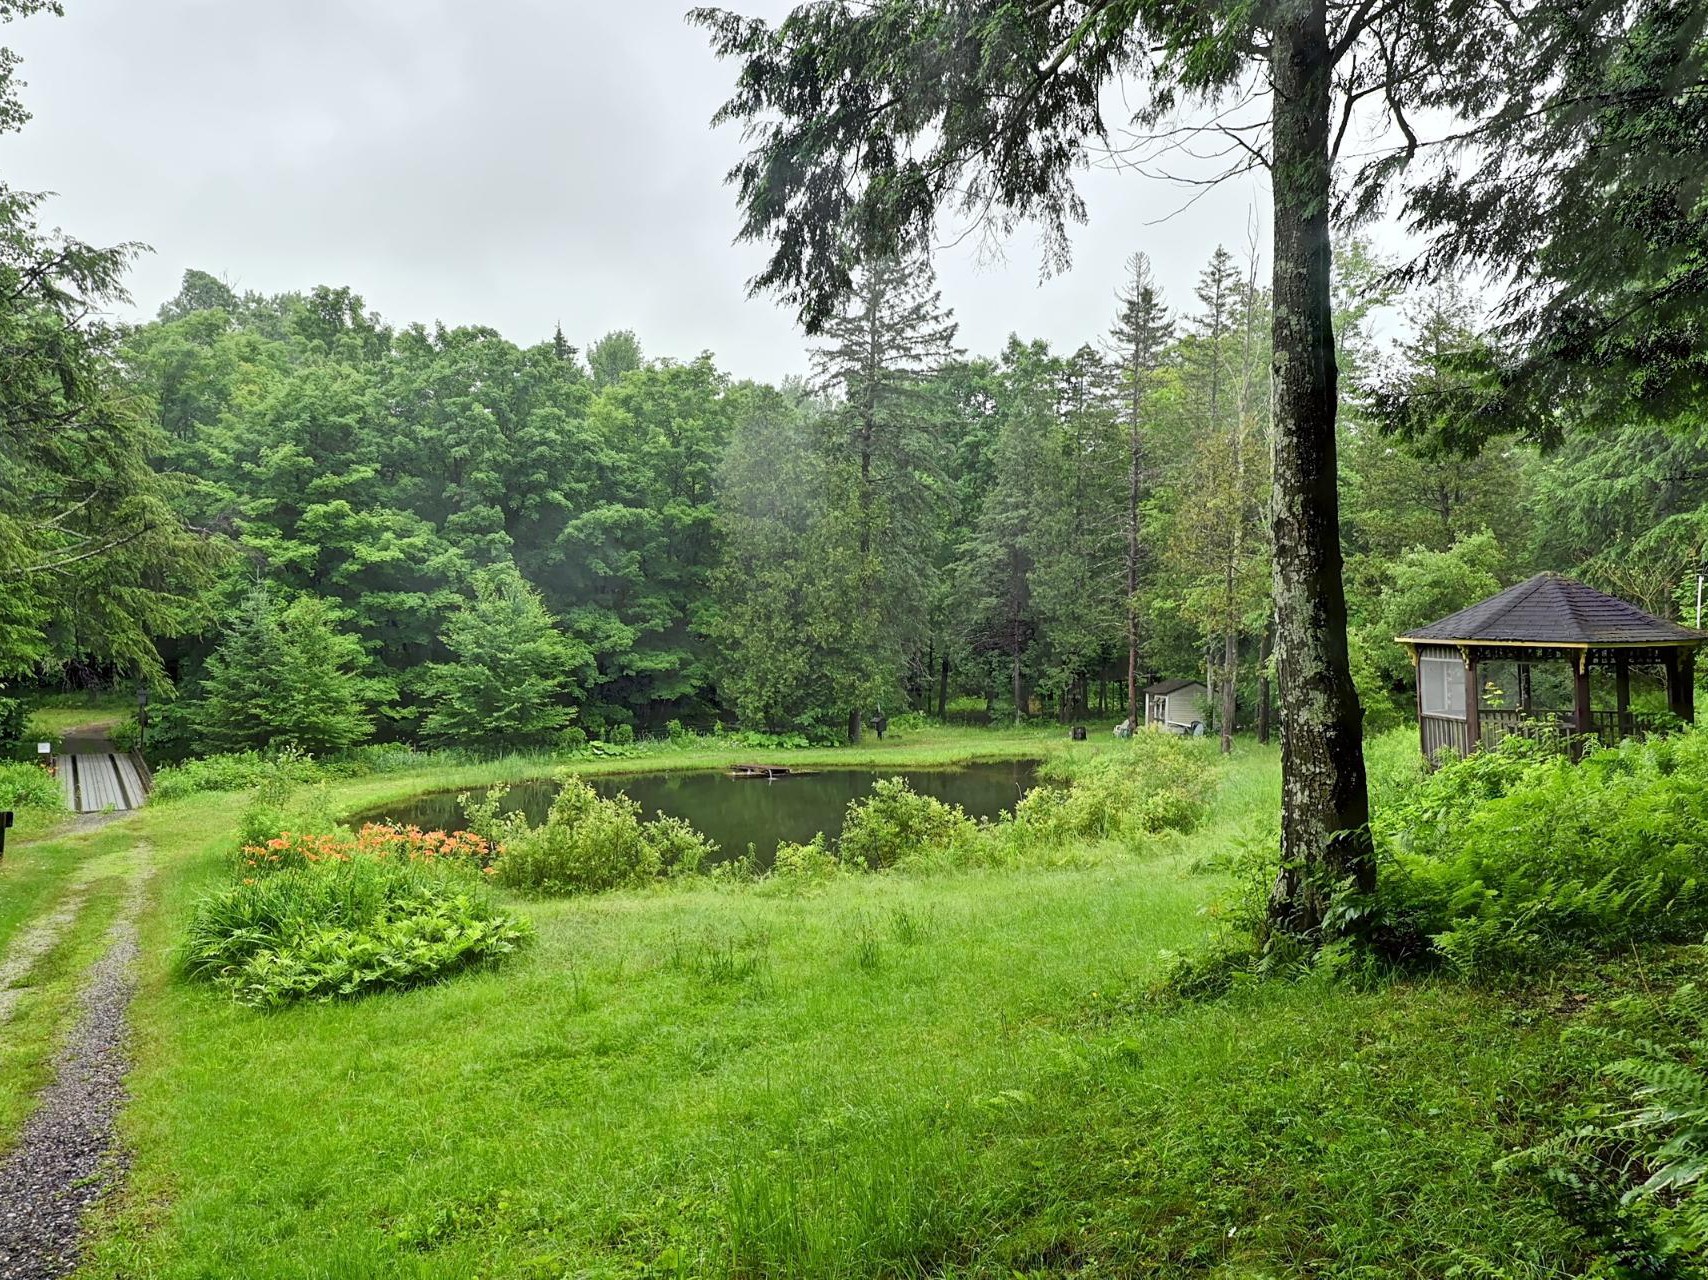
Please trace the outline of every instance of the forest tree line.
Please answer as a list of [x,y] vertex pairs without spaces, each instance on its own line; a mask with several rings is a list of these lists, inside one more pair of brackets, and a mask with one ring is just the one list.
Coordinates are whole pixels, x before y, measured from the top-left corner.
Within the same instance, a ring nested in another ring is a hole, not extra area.
[[[138,676],[154,682],[158,746],[183,750],[296,743],[325,750],[373,736],[503,746],[724,722],[831,738],[860,733],[863,716],[960,708],[1113,722],[1154,675],[1195,676],[1212,689],[1206,725],[1267,731],[1272,663],[1268,540],[1270,317],[1257,254],[1214,251],[1189,297],[1166,297],[1137,253],[1112,282],[1109,316],[1072,352],[1016,335],[995,355],[968,355],[924,263],[870,267],[812,349],[812,377],[775,386],[734,379],[707,353],[688,361],[649,357],[634,333],[615,331],[579,350],[561,334],[523,348],[488,328],[390,327],[347,288],[260,297],[193,270],[154,322],[112,332],[90,358],[92,399],[130,419],[136,501],[160,504],[154,547],[128,545],[102,556],[99,576],[49,575],[37,625],[0,620],[0,658],[9,675],[53,681]],[[1700,433],[1631,421],[1550,451],[1496,442],[1471,457],[1397,437],[1383,405],[1418,402],[1481,342],[1474,307],[1450,288],[1402,296],[1387,265],[1356,243],[1341,254],[1334,299],[1343,371],[1342,486],[1353,662],[1368,720],[1387,724],[1410,707],[1410,665],[1390,638],[1542,568],[1565,569],[1660,612],[1678,614],[1708,523],[1708,443]],[[1405,338],[1382,349],[1376,320],[1399,313]],[[293,687],[313,706],[286,710]]]

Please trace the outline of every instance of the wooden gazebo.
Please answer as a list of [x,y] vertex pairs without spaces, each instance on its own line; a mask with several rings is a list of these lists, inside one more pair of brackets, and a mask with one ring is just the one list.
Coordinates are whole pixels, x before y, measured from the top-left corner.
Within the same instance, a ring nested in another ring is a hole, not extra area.
[[[1694,654],[1708,634],[1682,627],[1558,574],[1543,573],[1441,620],[1395,638],[1410,649],[1416,669],[1421,747],[1428,758],[1445,749],[1462,755],[1512,735],[1559,735],[1581,741],[1593,738],[1608,744],[1645,732],[1664,720],[1694,721]],[[1667,716],[1634,712],[1631,707],[1632,668],[1657,668],[1664,673]],[[1567,679],[1553,682],[1561,695],[1569,692],[1570,708],[1537,706],[1535,666],[1566,663]],[[1591,672],[1612,672],[1614,689],[1611,709],[1593,707]]]

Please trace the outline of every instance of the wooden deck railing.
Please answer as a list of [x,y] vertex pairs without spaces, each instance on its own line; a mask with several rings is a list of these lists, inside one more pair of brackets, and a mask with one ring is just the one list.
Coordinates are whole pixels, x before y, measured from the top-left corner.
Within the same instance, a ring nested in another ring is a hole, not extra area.
[[[1535,740],[1568,743],[1580,737],[1572,710],[1538,709],[1529,711],[1484,709],[1479,712],[1479,746],[1490,749],[1506,737],[1519,736]],[[1609,747],[1626,738],[1641,738],[1659,730],[1672,721],[1666,715],[1600,710],[1592,712],[1592,738]],[[1422,746],[1431,759],[1444,748],[1462,756],[1468,750],[1469,738],[1465,720],[1424,715],[1422,719]]]

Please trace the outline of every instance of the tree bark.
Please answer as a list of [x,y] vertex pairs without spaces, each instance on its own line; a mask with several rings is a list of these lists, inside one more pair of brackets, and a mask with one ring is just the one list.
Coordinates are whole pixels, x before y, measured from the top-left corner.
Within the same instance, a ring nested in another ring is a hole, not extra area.
[[937,714],[940,719],[946,718],[947,697],[950,668],[948,659],[945,655],[939,661],[938,671]]
[[1374,865],[1358,697],[1350,675],[1338,507],[1336,444],[1337,377],[1330,293],[1331,278],[1329,133],[1332,63],[1325,0],[1284,0],[1277,7],[1271,38],[1274,262],[1273,373],[1274,416],[1272,525],[1283,784],[1280,870],[1268,904],[1272,926],[1290,933],[1318,930],[1333,892],[1347,879],[1363,892],[1374,889]]
[[849,712],[848,733],[848,740],[851,745],[856,745],[861,741],[862,729],[862,711],[858,708],[854,708]]

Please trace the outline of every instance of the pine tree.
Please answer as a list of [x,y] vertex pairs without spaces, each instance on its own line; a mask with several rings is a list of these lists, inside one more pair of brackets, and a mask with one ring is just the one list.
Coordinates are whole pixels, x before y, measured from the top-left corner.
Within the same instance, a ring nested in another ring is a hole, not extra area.
[[455,661],[429,665],[419,687],[430,708],[422,729],[428,739],[492,750],[547,746],[575,714],[564,700],[576,681],[592,675],[593,653],[584,645],[560,634],[537,593],[509,562],[480,571],[473,580],[473,595],[448,619],[441,639]]
[[[931,376],[955,355],[956,323],[943,307],[928,264],[885,260],[860,271],[848,309],[824,324],[821,345],[812,355],[818,390],[838,397],[838,408],[827,418],[829,457],[843,479],[847,514],[862,572],[857,592],[868,613],[864,628],[887,638],[891,673],[885,682],[896,684],[924,617],[929,545],[942,452],[926,387]],[[849,739],[859,740],[862,709],[857,705],[849,710]]]
[[1140,645],[1138,595],[1142,565],[1141,509],[1146,473],[1147,405],[1154,375],[1161,366],[1174,327],[1151,273],[1149,259],[1141,252],[1128,258],[1128,286],[1124,292],[1117,292],[1118,314],[1108,340],[1122,384],[1121,404],[1128,445],[1128,488],[1124,524],[1125,544],[1124,571],[1127,656],[1127,696],[1128,724],[1135,727],[1139,722],[1138,679]]
[[1039,676],[1040,692],[1051,694],[1064,721],[1087,713],[1089,679],[1106,669],[1115,654],[1112,638],[1120,635],[1125,613],[1123,527],[1108,517],[1122,506],[1126,479],[1122,474],[1127,442],[1117,420],[1121,407],[1113,395],[1116,373],[1095,348],[1085,344],[1069,356],[1051,360],[1048,387],[1055,419],[1045,473],[1050,490],[1035,516],[1033,590],[1045,639]]
[[338,630],[329,603],[306,595],[281,608],[264,584],[253,589],[240,604],[208,662],[191,718],[203,743],[217,750],[292,748],[314,754],[339,752],[366,740],[372,732],[368,684],[358,672],[365,658],[359,640]]
[[999,430],[994,451],[994,477],[955,570],[970,651],[1005,666],[1016,721],[1027,713],[1026,672],[1042,627],[1033,585],[1042,553],[1052,541],[1045,517],[1063,498],[1055,438],[1060,366],[1043,343],[1024,344],[1012,337],[1003,358]]

